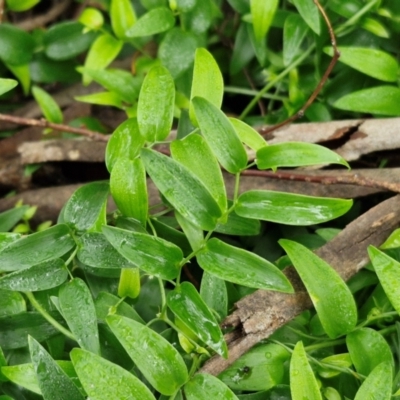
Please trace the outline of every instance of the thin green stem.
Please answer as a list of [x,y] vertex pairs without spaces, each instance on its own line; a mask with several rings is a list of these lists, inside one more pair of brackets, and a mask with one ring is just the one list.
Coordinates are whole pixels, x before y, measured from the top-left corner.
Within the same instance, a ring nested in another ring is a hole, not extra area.
[[[233,203],[233,207],[236,204],[238,196],[239,196],[240,182],[240,173],[237,173],[235,176],[235,185],[234,190]],[[229,209],[228,212],[230,212]]]
[[239,119],[243,120],[258,102],[265,93],[270,90],[273,86],[287,75],[292,69],[296,67],[304,61],[312,52],[317,46],[313,44],[298,58],[277,76],[261,89],[255,97],[251,101],[247,106],[239,117]]
[[153,236],[157,237],[157,233],[151,221],[151,218],[149,218],[148,217],[147,222],[149,225],[152,232]]
[[72,333],[68,330],[65,328],[50,315],[35,298],[32,292],[24,292],[26,296],[29,300],[33,307],[52,325],[62,333],[69,338],[75,341],[76,341],[76,339]]
[[[76,246],[74,250],[71,254],[67,261],[65,262],[66,266],[67,266],[72,262],[76,255],[78,250],[78,246]],[[71,272],[69,268],[67,267],[67,271],[70,276],[71,279],[74,279],[74,277]]]
[[164,286],[163,281],[161,278],[157,278],[159,282],[161,298],[161,303],[162,309],[161,313],[163,314],[165,312],[166,304],[166,299],[165,290]]
[[334,340],[329,340],[324,342],[311,345],[305,347],[306,352],[307,351],[311,351],[320,349],[334,346],[339,345],[345,344],[346,343],[345,339],[338,339]]
[[[250,96],[254,96],[258,95],[258,91],[239,87],[225,86],[223,90],[227,93],[241,94]],[[287,100],[289,98],[286,96],[282,96],[266,93],[261,96],[261,98],[283,101]]]

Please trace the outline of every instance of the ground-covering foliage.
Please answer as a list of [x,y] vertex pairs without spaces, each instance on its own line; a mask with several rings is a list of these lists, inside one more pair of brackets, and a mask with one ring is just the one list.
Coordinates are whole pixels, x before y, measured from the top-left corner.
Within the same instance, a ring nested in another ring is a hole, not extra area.
[[[62,123],[63,113],[46,89],[49,84],[96,81],[105,91],[80,97],[76,100],[121,108],[128,117],[113,133],[107,144],[106,164],[111,180],[89,183],[78,189],[65,205],[56,223],[27,234],[33,209],[22,205],[0,215],[0,363],[1,399],[291,399],[388,399],[399,390],[399,239],[396,231],[381,248],[369,247],[370,264],[346,285],[334,269],[312,252],[338,234],[347,220],[328,222],[349,212],[352,200],[322,198],[263,190],[240,191],[241,174],[251,168],[261,170],[327,164],[350,167],[344,159],[322,146],[304,143],[269,144],[250,124],[279,123],[297,112],[319,84],[333,52],[329,24],[334,28],[342,58],[326,85],[305,112],[306,121],[320,121],[364,115],[400,115],[397,60],[400,7],[397,1],[329,1],[322,4],[330,22],[326,24],[313,0],[274,1],[154,0],[102,0],[83,7],[76,21],[64,21],[30,33],[10,24],[0,24],[1,92],[7,100],[19,90],[34,96],[48,122]],[[239,299],[257,289],[293,293],[292,285],[281,270],[293,264],[315,305],[236,361],[217,377],[196,372],[214,353],[225,358],[228,351],[220,324]],[[22,12],[41,2],[34,0],[6,1],[9,13]],[[114,60],[134,55],[130,71],[108,67]],[[159,203],[150,205],[147,175],[160,193]],[[110,192],[118,208],[112,213],[105,211]],[[232,192],[225,188],[230,175],[235,183]],[[168,151],[156,151],[158,144],[169,144]],[[248,161],[249,148],[255,155],[255,161]],[[90,129],[97,121],[86,120]],[[176,126],[176,137],[168,136]]]

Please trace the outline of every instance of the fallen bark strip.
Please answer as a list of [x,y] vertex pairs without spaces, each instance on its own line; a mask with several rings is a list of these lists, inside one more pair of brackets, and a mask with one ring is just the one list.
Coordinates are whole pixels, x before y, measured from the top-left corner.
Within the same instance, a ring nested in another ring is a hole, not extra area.
[[[313,305],[293,266],[284,270],[295,289],[295,294],[289,294],[259,290],[236,303],[236,310],[223,321],[223,326],[234,328],[234,332],[225,335],[229,350],[229,358],[225,360],[219,356],[215,356],[206,362],[199,372],[203,372],[218,375],[252,347],[262,340],[267,338],[278,329],[304,311]],[[315,252],[319,256],[327,262],[346,280],[353,276],[368,262],[367,247],[371,245],[377,246],[381,245],[393,230],[400,226],[400,196],[398,195],[379,204],[349,224],[339,235]]]

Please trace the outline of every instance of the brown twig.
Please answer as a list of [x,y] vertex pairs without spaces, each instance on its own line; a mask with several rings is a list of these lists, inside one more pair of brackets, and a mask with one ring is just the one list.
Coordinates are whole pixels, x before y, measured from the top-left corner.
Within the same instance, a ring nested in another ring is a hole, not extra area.
[[383,189],[391,191],[395,193],[400,193],[400,185],[397,183],[393,183],[375,180],[374,179],[366,178],[358,174],[355,174],[351,176],[324,176],[322,175],[316,176],[304,174],[294,174],[291,172],[276,171],[278,172],[254,170],[247,170],[242,172],[243,175],[261,177],[284,180],[297,181],[315,183],[326,185],[344,184]]
[[0,0],[0,25],[3,21],[4,9],[4,0]]
[[5,121],[13,123],[20,125],[24,125],[55,129],[55,130],[59,131],[63,131],[80,135],[87,137],[94,140],[103,141],[108,141],[110,135],[105,135],[101,133],[93,131],[83,128],[77,128],[66,125],[49,122],[43,119],[39,120],[21,117],[5,114],[0,114],[0,121]]
[[265,135],[278,129],[304,116],[305,112],[309,107],[315,100],[318,95],[321,91],[329,76],[337,62],[340,56],[340,53],[337,47],[336,38],[332,26],[328,17],[324,9],[320,4],[318,0],[314,0],[315,5],[317,6],[327,25],[334,53],[330,63],[324,74],[319,82],[317,86],[307,101],[300,110],[295,113],[295,114],[284,121],[269,128],[261,129],[260,134]]

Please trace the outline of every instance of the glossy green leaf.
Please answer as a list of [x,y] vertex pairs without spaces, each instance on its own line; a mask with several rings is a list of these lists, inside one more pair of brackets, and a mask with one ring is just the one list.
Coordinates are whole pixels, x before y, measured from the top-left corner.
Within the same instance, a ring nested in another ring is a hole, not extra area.
[[139,268],[125,268],[121,270],[120,280],[118,287],[118,296],[122,298],[129,297],[133,299],[137,298],[139,296],[141,287],[141,279],[140,272]]
[[94,182],[86,184],[75,191],[66,204],[63,209],[63,222],[71,224],[78,230],[87,230],[106,223],[105,218],[105,206],[109,193],[109,186],[108,182],[102,181],[100,182]]
[[[198,42],[196,35],[190,32],[185,31],[180,28],[174,28],[167,32],[160,45],[158,52],[158,56],[163,64],[170,72],[173,78],[177,78],[190,68],[194,61],[194,57]],[[179,47],[179,51],[175,50]]]
[[256,40],[259,41],[263,40],[266,36],[278,7],[279,1],[277,0],[271,0],[267,1],[263,0],[250,0],[250,6],[253,25],[254,32]]
[[[18,85],[18,82],[16,80],[12,79],[10,79],[0,78],[0,96],[7,92],[11,90]],[[0,230],[1,232],[1,228]]]
[[255,55],[251,42],[247,25],[250,25],[246,22],[242,21],[236,33],[233,51],[230,63],[230,68],[229,70],[231,75],[235,75],[248,65],[248,64]]
[[[229,235],[248,236],[254,236],[260,233],[261,226],[260,221],[253,219],[245,218],[238,215],[233,211],[229,213],[227,221],[224,223],[222,222],[218,223],[215,229],[215,232],[221,233]],[[232,202],[228,201],[228,205],[231,206]]]
[[392,352],[389,345],[383,336],[378,332],[370,328],[365,327],[356,330],[347,335],[346,340],[346,344],[355,367],[358,373],[366,376],[370,374],[380,363],[385,362],[389,363],[390,365],[394,365]]
[[70,234],[68,227],[63,224],[59,224],[44,231],[38,232],[22,238],[13,242],[0,252],[0,270],[5,271],[12,271],[31,267],[45,261],[60,257],[66,253],[74,247],[75,243]]
[[[340,368],[350,368],[353,364],[349,353],[345,353],[343,354],[335,354],[331,356],[326,357],[321,360],[322,366],[318,366],[317,372],[321,377],[326,379],[334,377],[340,374],[341,372]],[[321,327],[322,334],[324,334],[322,326]],[[312,321],[320,320],[316,318]],[[336,368],[334,369],[329,367],[331,366]]]
[[362,28],[370,32],[376,36],[386,39],[390,37],[391,33],[386,24],[384,24],[378,20],[373,18],[367,17],[366,16],[361,23]]
[[8,10],[16,12],[20,12],[28,10],[33,7],[41,1],[39,0],[6,0],[7,8]]
[[192,377],[190,381],[186,383],[183,389],[187,400],[208,400],[212,399],[227,400],[238,400],[238,397],[222,382],[217,378],[211,375],[203,373],[199,373]]
[[339,164],[350,168],[347,162],[340,156],[338,154],[327,148],[316,144],[301,142],[287,142],[285,143],[279,143],[264,147],[257,151],[256,158],[256,162],[259,169],[275,169],[279,167],[292,167],[326,164]]
[[204,302],[195,288],[190,282],[184,282],[167,294],[167,305],[176,316],[194,333],[207,345],[220,355],[227,359],[227,347],[220,328],[213,314]]
[[114,165],[110,178],[110,190],[114,200],[118,208],[125,216],[134,218],[141,222],[144,227],[146,224],[148,213],[148,199],[146,179],[146,173],[141,159],[138,158],[133,160],[122,158]]
[[118,39],[126,39],[126,33],[135,23],[137,19],[133,6],[130,0],[111,0],[110,9],[110,14],[111,24],[114,32]]
[[319,257],[302,245],[293,241],[282,239],[278,242],[284,249],[291,260],[306,288],[315,307],[322,325],[329,337],[334,338],[352,331],[357,323],[357,307],[353,297],[349,289],[345,283],[335,270]]
[[21,238],[22,235],[20,233],[4,232],[0,232],[0,252],[4,249],[9,245],[17,240]]
[[206,245],[197,255],[197,260],[200,266],[207,272],[227,281],[250,287],[268,290],[274,290],[291,293],[294,290],[284,274],[273,264],[259,256],[246,250],[235,247],[223,242],[217,238],[213,238],[208,241]]
[[183,165],[168,157],[158,152],[148,149],[142,149],[141,154],[146,170],[159,190],[183,217],[205,230],[210,230],[214,229],[218,218],[221,216],[221,211],[217,203],[202,182]]
[[342,97],[334,103],[333,107],[340,109],[357,112],[369,113],[374,114],[392,116],[400,116],[400,110],[398,106],[400,102],[400,88],[393,86],[380,86],[352,92]]
[[299,55],[302,50],[301,46],[306,36],[308,29],[308,27],[304,21],[299,15],[295,14],[290,14],[286,19],[284,25],[283,53],[284,66],[287,66]]
[[123,368],[87,351],[76,348],[71,351],[71,358],[79,378],[88,396],[94,400],[124,399],[128,400],[151,400],[155,398],[145,384],[140,381],[137,377]]
[[233,390],[250,391],[256,391],[267,390],[279,384],[283,383],[285,370],[284,364],[290,357],[290,353],[281,346],[276,344],[269,343],[257,346],[253,348],[238,359],[217,377],[221,380]]
[[0,317],[6,316],[10,316],[22,312],[26,311],[26,305],[25,301],[23,297],[20,293],[7,290],[0,290]]
[[[388,82],[393,82],[397,81],[399,68],[397,60],[393,56],[386,52],[378,49],[358,47],[344,47],[340,46],[338,49],[340,52],[340,56],[339,61],[365,74],[377,79]],[[324,52],[332,56],[333,54],[333,49],[329,47],[324,48]]]
[[81,241],[77,255],[80,262],[93,268],[106,269],[112,268],[118,270],[122,268],[128,268],[130,264],[121,254],[117,252],[102,233],[94,232],[88,232],[80,237],[80,241]]
[[103,232],[107,239],[117,251],[137,267],[150,274],[158,276],[164,279],[173,279],[177,277],[180,268],[180,264],[183,259],[183,254],[181,249],[170,242],[163,239],[146,234],[128,231],[108,226],[103,226]]
[[0,59],[4,62],[11,65],[20,65],[27,64],[32,58],[34,47],[34,41],[31,35],[23,30],[14,26],[3,23],[0,26]]
[[80,15],[78,21],[86,27],[88,29],[84,29],[84,32],[91,30],[98,30],[103,27],[104,22],[104,18],[102,13],[98,9],[91,7],[86,7]]
[[230,117],[229,120],[234,127],[241,141],[253,150],[256,151],[268,145],[264,138],[253,128],[247,124],[240,120],[235,118]]
[[318,35],[320,34],[320,22],[319,11],[316,5],[313,1],[303,0],[293,0],[293,2],[301,16],[310,28]]
[[[204,48],[198,48],[195,54],[195,58],[190,98],[191,100],[196,97],[202,97],[206,99],[216,107],[221,107],[224,88],[223,78],[217,62],[208,50]],[[189,112],[192,123],[197,126],[196,116],[193,109],[193,105],[191,102]]]
[[274,191],[260,190],[252,190],[244,193],[239,196],[235,210],[237,214],[244,217],[265,220],[290,225],[310,225],[325,222],[338,217],[344,214],[350,209],[353,204],[351,200],[347,200],[331,198],[322,198]]
[[202,246],[204,242],[204,234],[203,230],[194,224],[186,218],[185,218],[175,210],[175,216],[182,230],[190,244],[192,250],[196,250]]
[[206,271],[204,271],[202,276],[200,290],[200,295],[201,297],[209,308],[214,310],[219,316],[221,320],[225,318],[228,314],[228,294],[226,285],[224,280],[218,278],[211,274]]
[[239,172],[247,166],[247,154],[234,128],[229,120],[221,110],[204,98],[196,97],[192,101],[193,107],[202,133],[221,165],[229,172],[234,174]]
[[[0,232],[6,232],[12,229],[17,222],[23,217],[25,213],[29,208],[29,206],[25,205],[24,206],[12,208],[12,209],[0,213]],[[1,84],[1,79],[0,81],[0,86]],[[1,248],[1,243],[0,245],[0,250]]]
[[393,370],[392,366],[390,362],[383,362],[375,367],[362,384],[357,393],[354,400],[390,400],[392,397],[392,380]]
[[[145,78],[139,95],[137,115],[140,132],[148,141],[152,142],[165,140],[169,133],[172,125],[175,97],[175,89],[173,80],[168,70],[162,66],[154,66],[148,73]],[[157,107],[153,106],[157,103]]]
[[170,30],[175,24],[175,20],[174,16],[172,12],[169,8],[165,7],[158,7],[152,9],[139,18],[136,22],[131,28],[126,31],[126,36],[130,38],[149,36]]
[[41,391],[39,386],[37,376],[33,364],[29,363],[30,364],[22,364],[2,367],[2,373],[12,382],[29,390],[34,393],[41,394]]
[[[117,39],[108,33],[104,33],[96,38],[96,39],[91,46],[85,59],[84,65],[85,69],[102,69],[108,66],[117,56],[121,50],[123,46],[124,42]],[[88,85],[91,81],[90,75],[84,74],[83,77],[83,81],[84,85]]]
[[215,3],[210,0],[205,0],[199,1],[197,0],[194,6],[188,11],[181,14],[182,25],[188,30],[199,36],[205,34],[212,24],[215,11]]
[[290,364],[290,386],[292,398],[294,400],[323,400],[319,389],[318,384],[311,367],[308,361],[306,353],[302,342],[298,342],[295,347],[292,356]]
[[146,326],[127,318],[116,315],[110,315],[106,320],[111,329],[142,373],[148,381],[156,390],[165,395],[171,395],[176,392],[178,388],[184,384],[188,378],[188,374],[186,366],[182,358],[176,349],[164,338]]
[[[3,350],[16,349],[28,346],[27,335],[30,335],[40,342],[44,341],[59,333],[59,331],[43,318],[41,314],[34,312],[21,312],[17,314],[9,316],[4,316],[0,318],[0,345]],[[54,318],[57,322],[62,323],[62,319],[58,313],[50,312],[50,316]]]
[[39,87],[33,85],[32,89],[32,93],[36,101],[40,107],[43,114],[46,120],[50,122],[57,123],[62,123],[63,119],[63,115],[61,109],[52,97],[45,91]]
[[222,213],[226,212],[227,208],[227,197],[222,173],[217,160],[213,154],[209,146],[203,137],[197,134],[191,134],[180,140],[176,140],[172,142],[170,148],[172,157],[187,168],[192,173],[197,176],[205,186],[219,205]]
[[90,32],[82,35],[83,26],[81,23],[73,21],[68,21],[53,25],[44,35],[43,39],[45,48],[46,55],[50,58],[57,60],[65,60],[74,57],[88,49],[96,36],[96,33]]
[[114,131],[107,144],[105,159],[108,171],[111,172],[114,165],[120,159],[126,158],[131,160],[135,159],[145,142],[144,137],[140,135],[137,119],[133,118],[128,119],[118,126],[116,130]]
[[96,354],[100,354],[99,338],[96,313],[92,295],[88,287],[84,281],[79,278],[75,278],[71,281],[60,288],[59,295],[59,303],[62,314],[79,345],[84,349],[91,351]]
[[44,400],[52,400],[57,399],[64,400],[83,400],[85,397],[81,394],[79,390],[71,380],[46,351],[34,338],[29,337],[29,346],[32,362],[37,376],[40,389],[43,396]]
[[97,105],[112,106],[120,109],[124,109],[123,100],[117,93],[113,92],[100,92],[82,96],[75,96],[74,99],[78,101]]
[[8,274],[0,278],[0,289],[3,289],[17,291],[37,291],[46,290],[60,285],[67,280],[68,274],[67,269],[63,260],[57,258],[31,267]]
[[385,292],[391,303],[398,313],[400,313],[400,288],[398,284],[400,277],[400,263],[376,248],[372,246],[368,246],[368,253],[380,282]]

